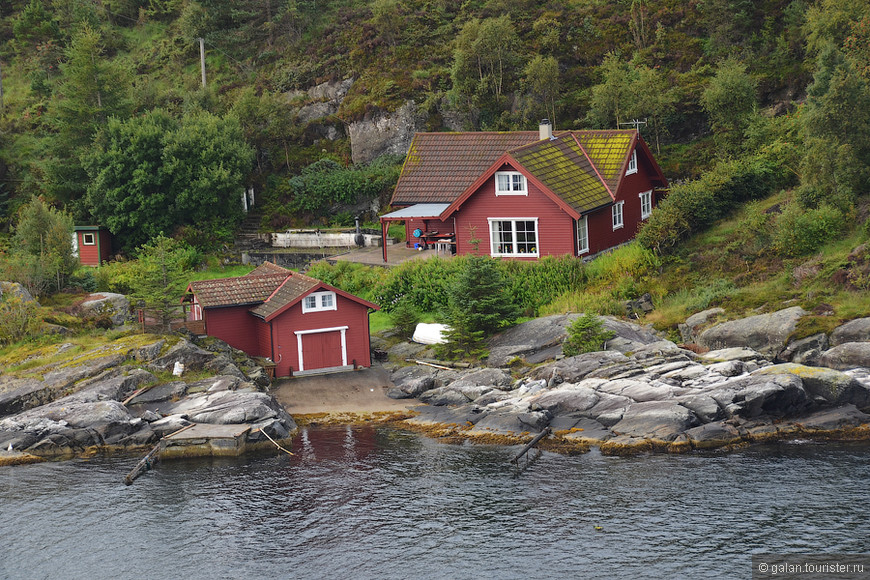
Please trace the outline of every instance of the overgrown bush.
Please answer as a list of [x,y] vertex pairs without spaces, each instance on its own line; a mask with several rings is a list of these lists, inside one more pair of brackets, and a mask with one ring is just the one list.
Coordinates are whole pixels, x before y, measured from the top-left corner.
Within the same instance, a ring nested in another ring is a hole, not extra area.
[[39,308],[37,302],[25,300],[13,292],[6,292],[0,298],[0,345],[5,345],[36,336],[40,333],[42,321],[39,315]]
[[638,234],[637,239],[642,246],[660,252],[667,252],[688,236],[701,231],[728,214],[740,203],[760,198],[775,190],[793,183],[795,175],[768,154],[760,154],[747,158],[723,162],[697,180],[673,186],[668,196],[653,212]]
[[808,254],[815,251],[827,242],[839,236],[845,227],[846,217],[840,209],[827,205],[823,205],[816,209],[804,209],[795,203],[789,203],[777,219],[772,241],[775,251],[780,255],[786,257],[794,257]]
[[353,204],[361,200],[375,199],[386,189],[395,185],[401,166],[395,156],[383,156],[369,165],[344,167],[332,159],[322,159],[303,169],[300,175],[292,177],[288,182],[293,195],[290,206],[293,211],[321,215],[325,215],[335,204]]
[[563,353],[567,356],[574,356],[588,352],[595,352],[603,349],[606,341],[616,336],[613,332],[604,329],[601,321],[595,314],[585,313],[573,321],[567,328],[567,337],[563,344]]

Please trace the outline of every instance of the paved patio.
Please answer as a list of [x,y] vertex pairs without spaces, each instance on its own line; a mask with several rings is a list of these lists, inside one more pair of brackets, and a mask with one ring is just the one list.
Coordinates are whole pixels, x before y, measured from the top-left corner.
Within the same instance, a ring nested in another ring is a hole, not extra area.
[[391,267],[413,259],[427,259],[435,257],[450,258],[454,255],[448,251],[439,251],[432,249],[421,251],[408,248],[403,244],[388,245],[387,252],[388,262],[383,262],[383,249],[379,247],[370,247],[355,249],[325,258],[329,262],[334,263],[340,261],[346,261],[370,265]]

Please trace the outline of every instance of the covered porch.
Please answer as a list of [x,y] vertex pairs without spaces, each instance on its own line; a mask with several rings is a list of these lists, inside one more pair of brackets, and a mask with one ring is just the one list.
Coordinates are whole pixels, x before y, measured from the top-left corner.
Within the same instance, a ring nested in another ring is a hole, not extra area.
[[[391,212],[380,217],[383,238],[387,239],[387,233],[390,222],[405,222],[408,241],[405,246],[410,246],[411,233],[411,226],[413,226],[413,236],[418,240],[416,250],[427,250],[431,248],[452,255],[456,249],[455,222],[451,217],[447,223],[442,219],[441,215],[449,205],[444,203],[428,203],[426,204],[416,204]],[[388,264],[389,260],[387,245],[383,244],[383,263]],[[399,250],[394,247],[393,251]]]

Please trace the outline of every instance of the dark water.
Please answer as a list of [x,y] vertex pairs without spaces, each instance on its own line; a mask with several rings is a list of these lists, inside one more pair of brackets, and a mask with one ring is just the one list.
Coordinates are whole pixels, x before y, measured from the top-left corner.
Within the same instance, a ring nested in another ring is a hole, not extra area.
[[751,553],[870,553],[870,522],[866,505],[870,488],[870,445],[791,443],[721,455],[651,456],[615,459],[594,453],[573,457],[544,453],[521,471],[508,463],[518,448],[442,444],[398,429],[308,430],[295,441],[296,456],[163,463],[127,488],[120,482],[137,459],[111,458],[0,468],[0,578],[177,578],[182,579],[281,578],[749,578]]

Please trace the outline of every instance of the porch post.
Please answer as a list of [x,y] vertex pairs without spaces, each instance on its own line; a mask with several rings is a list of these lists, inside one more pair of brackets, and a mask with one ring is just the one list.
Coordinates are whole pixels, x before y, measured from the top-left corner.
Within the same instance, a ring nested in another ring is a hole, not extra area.
[[387,221],[381,218],[382,234],[382,245],[383,259],[384,263],[388,263],[387,254],[387,232],[388,228],[387,225]]

